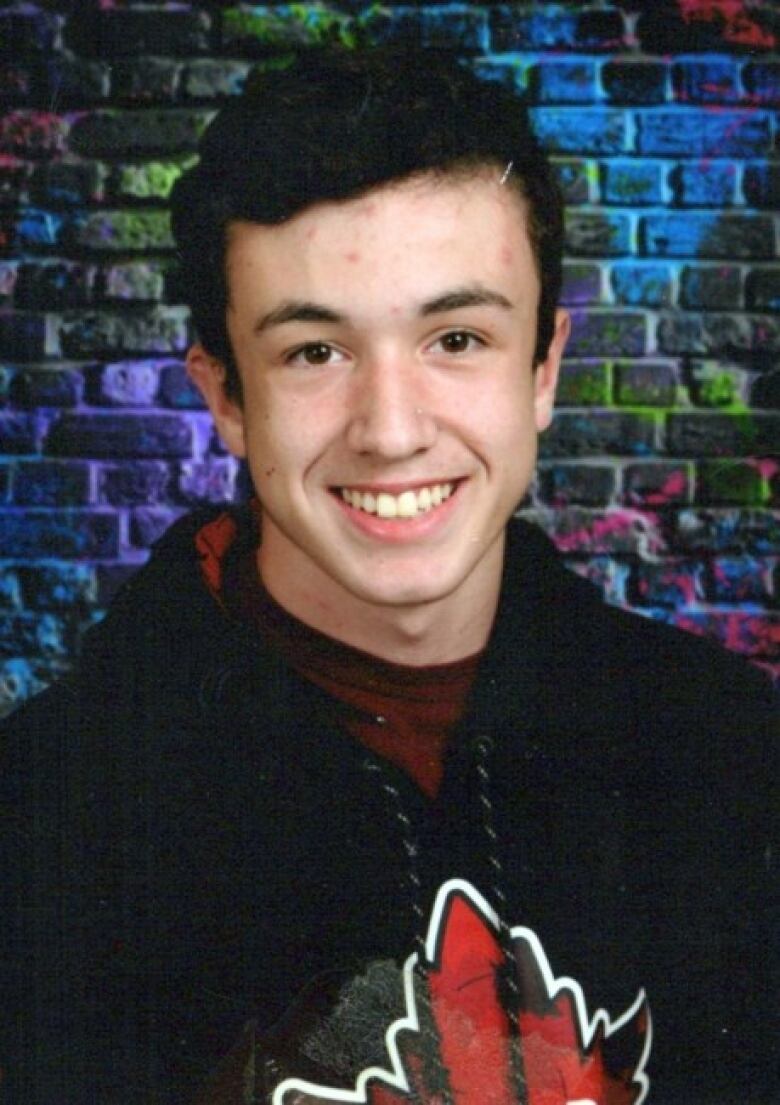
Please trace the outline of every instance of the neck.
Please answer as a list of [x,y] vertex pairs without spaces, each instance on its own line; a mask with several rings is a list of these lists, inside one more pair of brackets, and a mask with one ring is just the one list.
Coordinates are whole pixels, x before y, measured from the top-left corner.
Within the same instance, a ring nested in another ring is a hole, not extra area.
[[282,566],[264,554],[264,545],[257,552],[258,570],[266,588],[277,603],[305,624],[343,643],[390,662],[413,667],[450,663],[474,655],[484,648],[491,632],[499,597],[504,548],[503,537],[494,552],[492,569],[486,581],[484,569],[463,581],[455,593],[433,601],[409,605],[376,604],[362,600],[343,588],[334,589],[333,581],[308,561],[305,572],[287,559]]

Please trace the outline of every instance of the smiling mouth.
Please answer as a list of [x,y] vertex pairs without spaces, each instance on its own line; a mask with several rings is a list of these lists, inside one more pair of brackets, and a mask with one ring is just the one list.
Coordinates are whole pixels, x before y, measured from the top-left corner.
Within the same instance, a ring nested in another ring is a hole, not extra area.
[[411,519],[427,513],[447,500],[458,486],[456,482],[442,482],[404,491],[396,495],[384,491],[378,492],[363,491],[346,487],[341,487],[335,490],[345,502],[355,509],[385,519]]

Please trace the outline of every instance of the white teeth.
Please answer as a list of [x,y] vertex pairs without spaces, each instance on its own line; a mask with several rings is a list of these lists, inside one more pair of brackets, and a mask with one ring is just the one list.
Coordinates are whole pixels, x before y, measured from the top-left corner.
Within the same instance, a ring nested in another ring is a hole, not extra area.
[[453,483],[433,484],[416,490],[407,490],[396,496],[386,492],[370,493],[343,487],[339,490],[343,500],[356,509],[388,519],[395,518],[413,518],[441,504],[452,494],[454,487]]

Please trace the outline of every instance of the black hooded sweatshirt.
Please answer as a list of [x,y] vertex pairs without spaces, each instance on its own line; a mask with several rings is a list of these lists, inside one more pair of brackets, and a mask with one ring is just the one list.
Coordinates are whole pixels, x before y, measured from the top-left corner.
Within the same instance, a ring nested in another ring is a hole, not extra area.
[[[8,1105],[188,1105],[244,1031],[237,1091],[207,1091],[203,1101],[491,1102],[692,1105],[768,1105],[778,1101],[777,886],[770,823],[776,811],[777,712],[764,674],[712,644],[605,605],[593,587],[563,567],[545,536],[526,523],[511,523],[499,609],[466,714],[448,750],[440,792],[430,800],[404,773],[340,731],[330,697],[291,670],[256,631],[228,616],[204,584],[193,538],[212,514],[202,512],[176,523],[89,636],[77,671],[7,720],[2,732],[2,1003],[0,1057]],[[449,986],[455,1002],[475,1000],[484,984],[498,1013],[459,1008],[445,1029],[441,992],[472,955],[471,976]],[[508,1097],[488,1088],[498,1021],[510,1023]],[[238,512],[237,557],[258,540],[249,512]],[[309,1098],[273,1090],[283,1079],[308,1078]],[[467,959],[442,951],[457,927]],[[368,1065],[389,1074],[358,1083]],[[415,1059],[415,1039],[424,1039],[428,1059]],[[593,1089],[598,1064],[613,1072]],[[463,1069],[478,1081],[471,1098]],[[544,1025],[530,1043],[533,1016]]]

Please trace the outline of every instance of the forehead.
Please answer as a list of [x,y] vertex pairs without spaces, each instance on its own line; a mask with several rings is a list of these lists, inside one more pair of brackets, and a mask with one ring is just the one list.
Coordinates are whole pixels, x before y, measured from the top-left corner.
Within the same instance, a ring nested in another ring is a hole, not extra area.
[[349,264],[362,271],[361,280],[369,268],[380,278],[383,274],[413,278],[415,271],[444,266],[463,268],[511,268],[516,276],[535,281],[536,266],[529,237],[526,203],[516,187],[499,168],[488,168],[467,174],[423,174],[378,187],[358,197],[341,201],[325,201],[309,206],[281,224],[270,225],[236,221],[227,228],[227,266],[231,297],[246,282],[262,275],[264,286],[334,277],[334,267]]

